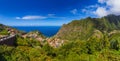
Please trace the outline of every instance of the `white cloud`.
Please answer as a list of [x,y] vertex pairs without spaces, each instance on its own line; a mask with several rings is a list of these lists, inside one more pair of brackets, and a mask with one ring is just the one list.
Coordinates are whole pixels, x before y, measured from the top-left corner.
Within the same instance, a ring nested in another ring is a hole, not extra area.
[[70,11],[72,14],[77,14],[78,9],[77,11],[77,9],[74,9]]
[[109,10],[111,13],[112,14],[120,15],[120,0],[109,0],[107,1],[106,2],[107,6],[111,7],[110,8],[110,10]]
[[110,14],[119,15],[120,15],[120,0],[98,0],[98,3],[100,4],[91,5],[86,7],[81,11],[84,12],[87,14],[89,13],[90,15],[92,11],[93,13],[94,14],[98,16],[98,17],[102,17]]
[[28,15],[30,16],[18,17],[15,18],[17,19],[22,19],[27,20],[40,19],[46,19],[48,17],[42,16],[32,16]]
[[43,19],[52,18],[56,18],[63,19],[67,17],[56,16],[55,14],[48,14],[45,16],[41,16],[33,15],[29,15],[21,17],[16,17],[15,19],[21,20],[19,19],[26,20],[33,20],[40,19],[38,20]]
[[98,0],[99,3],[104,3],[108,0]]
[[93,13],[99,16],[100,17],[101,17],[105,16],[109,14],[106,9],[107,8],[102,7],[98,7],[96,11]]

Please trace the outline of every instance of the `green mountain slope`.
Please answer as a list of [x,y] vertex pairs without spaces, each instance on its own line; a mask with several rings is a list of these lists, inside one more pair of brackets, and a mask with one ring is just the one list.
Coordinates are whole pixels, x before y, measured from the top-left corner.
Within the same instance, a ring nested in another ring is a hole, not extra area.
[[79,20],[75,20],[70,23],[63,25],[62,27],[57,34],[56,37],[63,39],[72,40],[85,40],[89,38],[91,36],[92,36],[96,29],[97,30],[98,30],[103,33],[105,32],[109,32],[108,33],[114,30],[120,30],[120,16],[110,15],[100,18],[93,18],[87,17],[89,18]]

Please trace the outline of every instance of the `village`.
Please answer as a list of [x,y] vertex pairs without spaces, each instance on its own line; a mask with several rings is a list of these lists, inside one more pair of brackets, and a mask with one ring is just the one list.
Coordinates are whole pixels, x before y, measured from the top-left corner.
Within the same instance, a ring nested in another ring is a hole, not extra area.
[[61,40],[57,38],[52,37],[48,38],[44,36],[40,33],[38,32],[40,31],[35,31],[22,35],[23,38],[31,38],[35,39],[41,43],[41,44],[45,44],[43,43],[46,42],[52,47],[56,48],[63,45],[64,41],[65,40]]
[[[11,45],[14,46],[14,44],[17,38],[16,37],[18,34],[20,37],[22,37],[22,38],[31,38],[31,39],[34,39],[40,42],[41,44],[44,44],[44,42],[47,42],[50,46],[56,48],[63,45],[64,42],[64,40],[61,40],[57,38],[51,37],[48,38],[42,35],[39,31],[33,31],[33,32],[29,32],[29,33],[22,32],[15,29],[9,27],[4,27],[3,25],[1,28],[3,28],[3,30],[0,30],[0,45],[4,45],[5,44],[5,45]],[[8,42],[8,40],[12,42]],[[8,43],[7,42],[8,42]]]

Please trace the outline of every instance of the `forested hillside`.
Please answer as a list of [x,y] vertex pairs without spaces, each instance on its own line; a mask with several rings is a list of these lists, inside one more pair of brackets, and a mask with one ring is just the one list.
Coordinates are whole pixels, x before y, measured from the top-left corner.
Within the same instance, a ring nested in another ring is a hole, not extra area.
[[56,37],[69,40],[73,40],[77,39],[80,40],[78,39],[83,40],[87,39],[96,31],[94,30],[98,30],[103,33],[106,32],[108,33],[114,30],[120,30],[120,16],[110,15],[100,18],[90,18],[90,17],[83,19],[79,20],[75,20],[67,24],[63,25],[63,26],[57,34]]
[[[36,35],[36,34],[41,36],[42,35],[38,33],[40,32],[35,32],[29,33],[28,32],[27,37],[23,37],[18,35],[17,37],[16,44],[18,46],[11,46],[1,45],[0,48],[0,61],[120,61],[120,16],[110,15],[109,15],[101,18],[90,18],[90,17],[83,19],[79,20],[75,20],[67,24],[63,25],[57,34],[53,37],[50,38],[57,38],[58,38],[60,42],[60,40],[65,40],[63,44],[60,46],[56,48],[50,45],[49,41],[48,43],[49,38],[45,39],[44,37],[42,40],[42,42],[38,41],[40,39],[36,39],[36,37],[39,38],[39,36],[33,37],[30,36]],[[55,40],[53,41],[53,42],[57,41]],[[50,39],[51,42],[52,40]]]

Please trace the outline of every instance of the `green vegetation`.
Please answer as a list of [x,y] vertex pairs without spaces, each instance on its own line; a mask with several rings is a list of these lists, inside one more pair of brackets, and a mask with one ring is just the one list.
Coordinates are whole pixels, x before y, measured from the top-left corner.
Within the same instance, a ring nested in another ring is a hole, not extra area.
[[114,30],[120,30],[120,25],[119,27],[120,23],[120,16],[111,15],[101,18],[93,18],[87,17],[89,18],[79,20],[75,20],[68,24],[63,25],[63,26],[57,34],[56,37],[67,40],[72,40],[70,41],[74,40],[78,40],[76,39],[81,40],[86,40],[93,34],[95,30],[98,30],[103,33],[106,32],[110,32]]
[[[19,36],[17,36],[16,45],[18,45],[14,47],[6,46],[0,46],[0,61],[120,61],[120,26],[120,17],[118,16],[111,15],[101,18],[91,18],[89,17],[85,19],[72,21],[72,22],[66,25],[63,25],[63,26],[60,31],[59,31],[55,37],[58,38],[65,40],[68,40],[64,45],[57,48],[51,47],[48,42],[44,42],[44,44],[42,44],[38,41],[36,39],[27,37],[28,38],[23,38]],[[32,34],[34,34],[33,32]]]
[[120,41],[119,41],[120,39],[118,34],[115,34],[111,36],[106,37],[108,36],[102,34],[101,36],[103,37],[99,38],[96,38],[96,36],[91,36],[89,40],[77,40],[71,41],[58,48],[54,48],[49,46],[50,45],[46,43],[43,45],[37,43],[40,43],[35,40],[31,40],[26,38],[27,39],[22,38],[18,38],[17,42],[18,46],[14,47],[4,46],[0,46],[0,52],[1,60],[3,61],[7,61],[5,60],[10,61],[97,61],[95,60],[100,61],[119,61],[120,59]]
[[6,30],[1,30],[0,33],[0,35],[9,35],[8,31]]
[[32,47],[37,46],[41,46],[40,42],[34,39],[29,38],[17,37],[16,45],[21,46],[31,46]]

